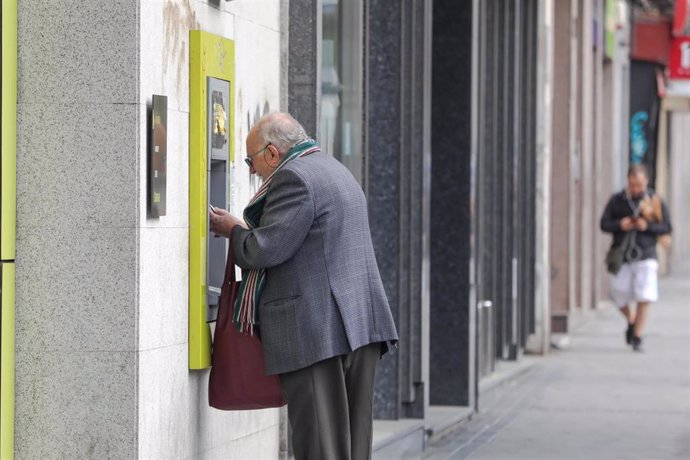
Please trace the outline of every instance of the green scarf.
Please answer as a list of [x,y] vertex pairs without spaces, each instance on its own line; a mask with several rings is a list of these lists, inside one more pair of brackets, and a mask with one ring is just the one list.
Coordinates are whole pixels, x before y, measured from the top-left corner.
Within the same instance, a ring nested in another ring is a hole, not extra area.
[[[234,308],[233,320],[240,331],[246,334],[253,334],[255,325],[259,324],[258,312],[257,308],[266,279],[265,269],[257,270],[242,270],[242,281]],[[276,173],[286,164],[293,159],[311,154],[321,150],[314,140],[310,139],[298,143],[290,149],[276,169],[263,183],[244,211],[243,218],[251,231],[258,227],[262,216],[271,182]]]

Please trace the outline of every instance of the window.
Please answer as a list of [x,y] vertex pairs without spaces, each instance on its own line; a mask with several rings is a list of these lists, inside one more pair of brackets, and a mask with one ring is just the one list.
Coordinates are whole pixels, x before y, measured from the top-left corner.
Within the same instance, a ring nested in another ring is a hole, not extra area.
[[319,140],[324,150],[331,154],[348,167],[358,181],[362,183],[363,171],[362,142],[362,0],[323,0],[321,83],[322,92],[321,101],[321,114]]

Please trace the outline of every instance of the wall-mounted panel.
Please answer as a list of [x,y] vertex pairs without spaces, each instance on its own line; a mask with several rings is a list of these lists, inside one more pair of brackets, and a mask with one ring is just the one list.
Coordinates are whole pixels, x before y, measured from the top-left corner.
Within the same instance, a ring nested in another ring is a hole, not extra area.
[[224,266],[227,243],[225,239],[214,240],[209,233],[208,216],[209,205],[227,208],[230,190],[228,184],[228,163],[234,160],[234,41],[229,39],[194,29],[190,34],[190,80],[189,213],[190,234],[189,251],[189,369],[205,369],[211,365],[211,332],[207,321],[213,320],[221,285],[209,273],[220,273],[218,266]]
[[16,201],[16,116],[17,72],[17,1],[2,1],[2,10],[1,97],[1,113],[0,214],[0,329],[0,459],[12,459],[14,454],[14,440],[15,340],[15,267]]

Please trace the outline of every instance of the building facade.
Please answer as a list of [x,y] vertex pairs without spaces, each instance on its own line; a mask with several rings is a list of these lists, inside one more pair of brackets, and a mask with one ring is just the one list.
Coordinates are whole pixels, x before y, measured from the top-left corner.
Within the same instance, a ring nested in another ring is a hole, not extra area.
[[[207,406],[208,370],[190,370],[188,321],[190,244],[190,169],[190,30],[200,30],[234,41],[234,62],[227,57],[227,64],[235,66],[235,104],[232,116],[235,153],[230,169],[230,209],[238,214],[257,188],[244,163],[244,138],[254,122],[267,111],[284,109],[286,90],[282,77],[284,28],[281,1],[240,2],[185,0],[127,1],[46,4],[18,1],[17,188],[16,404],[14,449],[16,458],[275,458],[280,450],[281,413],[279,409],[248,412],[221,412]],[[148,114],[153,94],[167,95],[167,213],[154,219],[147,212]]]
[[597,308],[600,302],[607,299],[607,275],[602,261],[611,239],[599,230],[599,218],[610,195],[624,187],[628,161],[628,107],[630,84],[630,66],[631,4],[626,1],[607,0],[589,2],[565,1],[554,4],[555,30],[553,128],[552,146],[553,150],[550,223],[551,228],[550,295],[552,333],[567,334],[570,329],[569,322],[583,313]]
[[538,65],[552,55],[552,3],[535,1],[487,2],[404,1],[397,4],[388,2],[292,1],[289,7],[289,110],[358,176],[368,197],[371,223],[378,263],[401,335],[400,350],[380,364],[375,393],[375,414],[382,420],[418,421],[412,435],[423,446],[427,420],[450,407],[475,409],[479,404],[481,381],[492,374],[498,362],[518,360],[525,351],[546,352],[549,332],[548,284],[542,274],[548,271],[548,224],[548,193],[550,158],[549,103],[550,65]]
[[[214,60],[232,77],[228,106],[227,207],[238,215],[259,186],[244,163],[246,134],[263,114],[276,110],[290,111],[322,146],[350,169],[366,193],[377,260],[401,339],[398,350],[380,361],[374,397],[376,454],[385,457],[417,456],[437,433],[483,407],[490,381],[509,363],[520,362],[524,354],[546,354],[556,334],[567,334],[581,314],[596,308],[606,296],[603,256],[609,241],[598,231],[598,218],[610,193],[623,187],[629,156],[633,3],[623,0],[399,0],[152,0],[42,4],[17,0],[17,47],[6,37],[7,1],[3,1],[3,68],[12,48],[17,51],[16,105],[3,93],[3,216],[16,212],[16,301],[3,300],[2,453],[11,441],[16,458],[285,458],[289,451],[285,410],[226,412],[208,408],[208,365],[192,363],[191,350],[199,351],[190,318],[196,272],[192,268],[197,220],[191,202],[207,193],[194,177],[196,104],[205,100],[191,81],[199,58]],[[681,89],[670,91],[661,108],[657,185],[670,199],[672,214],[689,228],[683,156],[689,107]],[[165,213],[153,218],[149,206],[154,94],[166,96]],[[7,159],[16,146],[16,200],[5,203]],[[6,356],[8,303],[16,311],[14,365]],[[202,31],[225,45],[203,50],[195,47],[193,31]],[[14,407],[8,412],[6,374],[14,367]],[[16,108],[16,145],[4,124]],[[688,238],[676,242],[677,253],[688,253]],[[5,411],[13,422],[14,438],[6,433]],[[202,317],[199,331],[210,331]]]
[[[320,1],[265,2],[169,0],[48,10],[21,1],[18,6],[17,274],[15,455],[21,459],[40,456],[201,457],[269,458],[286,450],[285,416],[278,410],[226,413],[208,408],[206,400],[207,370],[189,370],[188,320],[191,219],[188,204],[194,192],[190,178],[190,30],[201,30],[234,41],[235,103],[231,114],[236,153],[230,167],[229,208],[238,213],[257,187],[242,164],[244,136],[261,115],[272,110],[290,110],[327,149],[349,167],[366,191],[379,266],[402,339],[398,352],[381,361],[374,395],[377,419],[417,421],[416,440],[424,444],[425,422],[439,407],[478,408],[480,380],[492,373],[497,361],[518,359],[534,336],[540,353],[549,330],[538,273],[547,247],[540,244],[545,203],[536,197],[543,186],[547,136],[538,127],[548,112],[539,109],[550,97],[537,88],[550,75],[539,73],[539,58],[550,54],[538,37],[550,31],[545,3],[529,0],[508,2],[356,2]],[[167,213],[155,219],[147,213],[148,120],[153,94],[167,95]],[[41,125],[38,136],[30,126]]]

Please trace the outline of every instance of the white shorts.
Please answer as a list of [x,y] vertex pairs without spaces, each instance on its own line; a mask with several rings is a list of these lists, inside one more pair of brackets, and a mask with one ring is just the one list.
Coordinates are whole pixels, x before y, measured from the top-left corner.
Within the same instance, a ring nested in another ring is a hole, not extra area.
[[611,277],[611,284],[610,295],[612,300],[618,307],[622,307],[634,302],[654,302],[658,300],[658,262],[654,259],[645,259],[645,260],[623,264],[619,272]]

